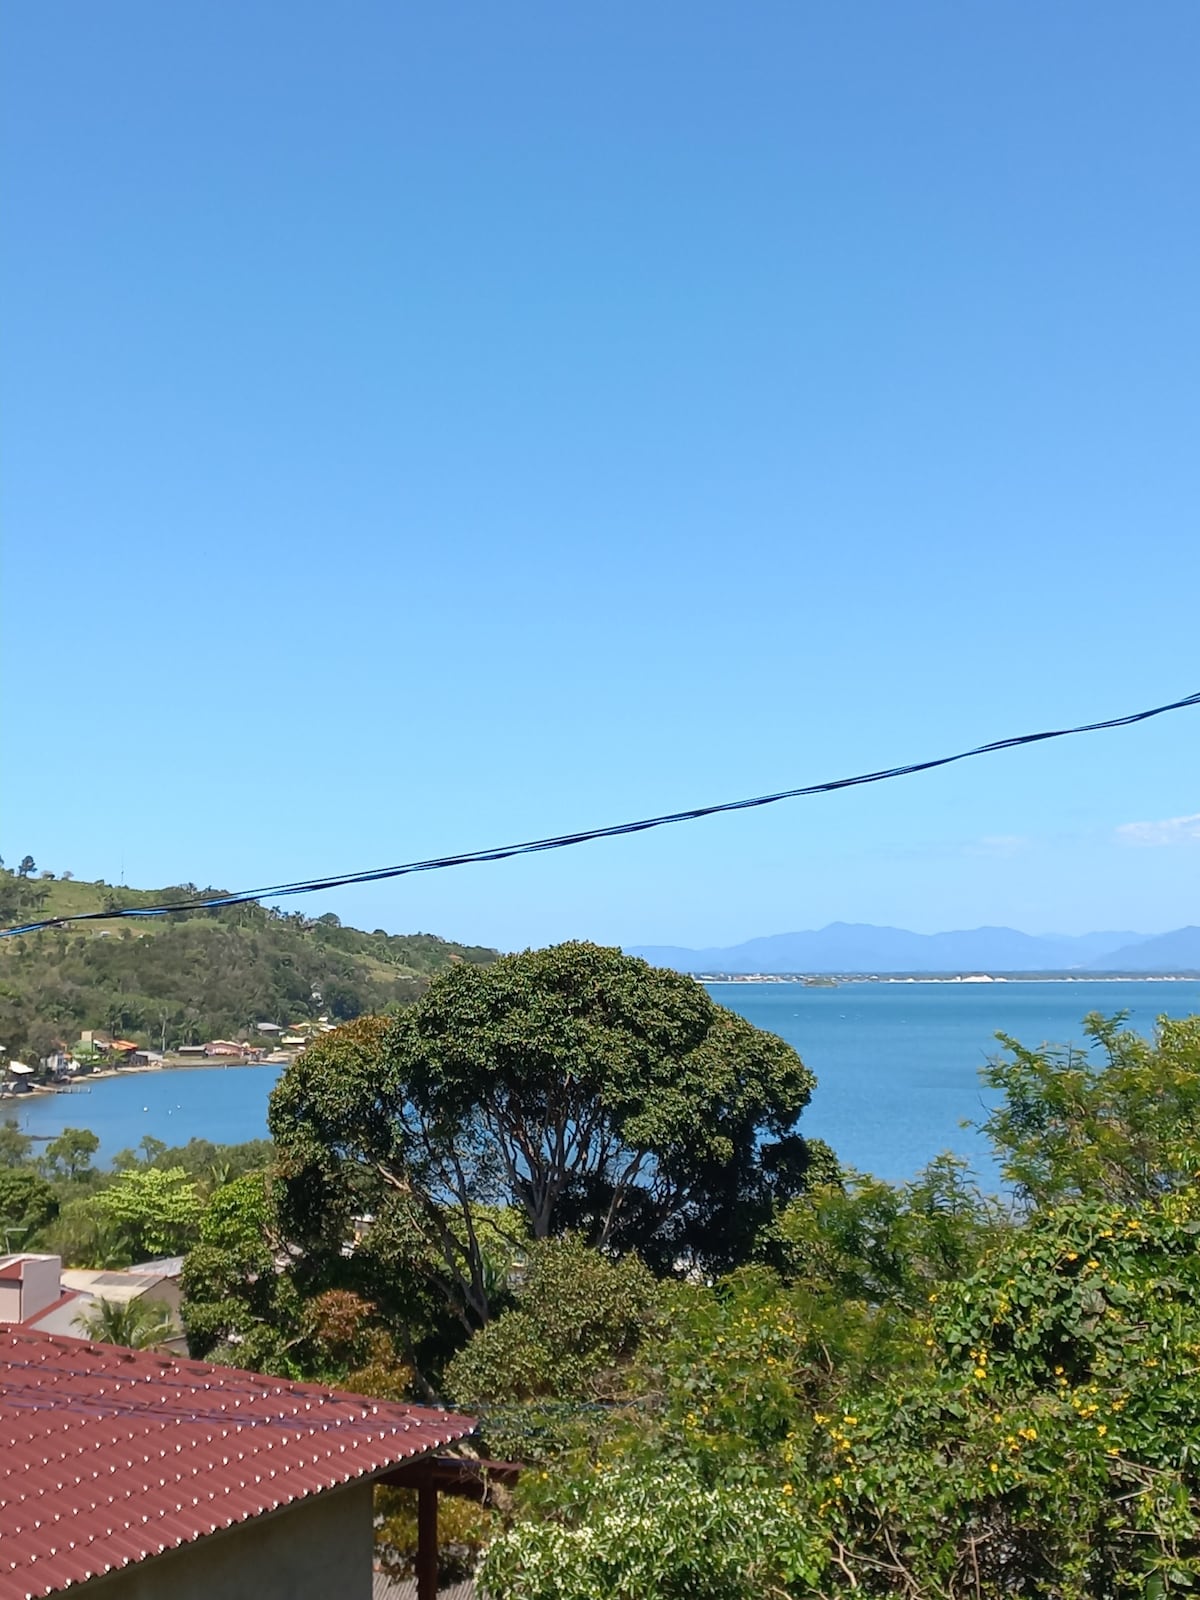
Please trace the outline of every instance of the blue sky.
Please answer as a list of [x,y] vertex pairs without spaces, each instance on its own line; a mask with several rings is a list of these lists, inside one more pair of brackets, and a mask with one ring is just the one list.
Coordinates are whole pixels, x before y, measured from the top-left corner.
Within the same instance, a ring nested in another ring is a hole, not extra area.
[[[495,843],[836,776],[1039,727],[1131,711],[1198,688],[1200,224],[1197,206],[1199,12],[1185,3],[722,5],[184,3],[10,7],[3,64],[5,135],[3,634],[7,763],[0,850],[79,875],[240,887]],[[547,857],[344,892],[318,904],[358,923],[514,946],[566,937],[709,944],[845,918],[934,929],[1002,921],[1031,930],[1164,929],[1195,920],[1200,842],[1200,712],[1140,728],[979,761],[939,774]]]

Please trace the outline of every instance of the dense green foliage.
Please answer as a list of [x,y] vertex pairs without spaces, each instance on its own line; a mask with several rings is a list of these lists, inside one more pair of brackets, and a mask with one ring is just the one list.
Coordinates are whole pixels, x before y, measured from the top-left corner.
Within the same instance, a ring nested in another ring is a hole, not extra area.
[[650,1331],[626,1380],[627,1402],[526,1478],[521,1518],[488,1551],[481,1580],[497,1600],[634,1600],[703,1596],[902,1596],[962,1600],[1018,1595],[1060,1600],[1136,1600],[1195,1591],[1200,1581],[1200,1022],[1162,1022],[1157,1043],[1135,1040],[1115,1023],[1091,1022],[1099,1058],[1011,1049],[989,1072],[1005,1097],[987,1124],[1007,1176],[1023,1193],[1025,1215],[1002,1216],[943,1162],[901,1191],[866,1180],[803,1197],[762,1238],[762,1254],[780,1269],[748,1268],[712,1288],[686,1286],[661,1331]]
[[49,1224],[59,1213],[60,1200],[54,1186],[32,1170],[9,1166],[0,1168],[0,1245],[6,1250],[24,1249],[27,1240]]
[[1002,1035],[1007,1052],[983,1072],[984,1080],[1004,1096],[985,1126],[1001,1158],[1006,1179],[1029,1205],[1042,1206],[1066,1199],[1091,1198],[1135,1205],[1194,1182],[1200,1162],[1200,1091],[1196,1080],[1200,1055],[1200,1018],[1163,1022],[1153,1043],[1121,1027],[1122,1019],[1090,1018],[1084,1026],[1105,1059],[1104,1071],[1096,1071],[1093,1057],[1070,1051],[1031,1050]]
[[672,1292],[652,1275],[636,1255],[612,1258],[590,1248],[574,1235],[534,1243],[512,1306],[487,1325],[449,1363],[445,1376],[446,1392],[467,1412],[487,1410],[487,1446],[498,1458],[523,1460],[550,1456],[574,1442],[592,1407],[601,1412],[608,1403],[628,1398],[628,1373],[633,1358],[648,1334],[665,1323]]
[[[238,907],[140,922],[88,923],[0,942],[0,1029],[11,1056],[40,1057],[76,1039],[83,1028],[103,1028],[161,1049],[247,1032],[260,1020],[284,1025],[325,1015],[340,1020],[410,1002],[422,993],[431,977],[456,963],[487,964],[496,952],[454,944],[426,934],[398,936],[343,927],[332,913],[316,920],[245,904]],[[0,923],[125,905],[171,903],[196,893],[194,886],[148,891],[117,889],[102,883],[27,880],[0,870]]]
[[91,1211],[101,1226],[107,1223],[121,1234],[134,1258],[145,1259],[182,1253],[196,1240],[204,1201],[184,1169],[134,1166],[123,1170],[90,1201]]
[[245,1173],[258,1172],[260,1185],[272,1152],[268,1140],[227,1147],[196,1139],[173,1149],[153,1137],[144,1138],[138,1151],[126,1150],[116,1156],[109,1171],[99,1171],[92,1163],[100,1142],[90,1130],[69,1128],[34,1154],[34,1143],[10,1122],[0,1125],[0,1169],[0,1245],[7,1249],[40,1250],[60,1254],[66,1266],[121,1267],[141,1258],[182,1253],[199,1237],[201,1213],[211,1197],[221,1194]]
[[33,1142],[31,1138],[22,1132],[15,1118],[7,1116],[0,1123],[0,1169],[20,1166],[28,1162]]
[[457,966],[436,979],[423,999],[385,1024],[364,1022],[321,1039],[285,1072],[271,1100],[270,1122],[286,1181],[283,1203],[288,1234],[310,1255],[339,1253],[356,1211],[374,1214],[373,1247],[391,1241],[395,1273],[422,1278],[469,1330],[491,1316],[496,1255],[563,1232],[579,1232],[593,1247],[615,1254],[637,1251],[659,1273],[692,1265],[717,1270],[744,1258],[755,1236],[814,1176],[832,1171],[832,1157],[793,1131],[814,1081],[790,1046],[719,1007],[695,981],[604,948],[578,943],[503,958],[488,968]]
[[911,1183],[897,1186],[863,1175],[848,1172],[836,1181],[816,1186],[788,1207],[760,1236],[758,1258],[775,1267],[786,1280],[804,1282],[835,1300],[914,1312],[926,1304],[930,1290],[970,1270],[987,1236],[1005,1225],[1008,1213],[999,1202],[984,1195],[960,1159],[945,1155],[936,1159]]

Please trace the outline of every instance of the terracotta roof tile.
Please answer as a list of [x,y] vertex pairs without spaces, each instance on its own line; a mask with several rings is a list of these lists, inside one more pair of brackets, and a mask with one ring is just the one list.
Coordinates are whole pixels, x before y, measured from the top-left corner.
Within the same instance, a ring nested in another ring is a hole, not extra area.
[[366,1399],[316,1384],[298,1383],[193,1361],[20,1330],[0,1331],[0,1600],[32,1600],[146,1558],[313,1494],[380,1472],[470,1434],[474,1421],[451,1413]]

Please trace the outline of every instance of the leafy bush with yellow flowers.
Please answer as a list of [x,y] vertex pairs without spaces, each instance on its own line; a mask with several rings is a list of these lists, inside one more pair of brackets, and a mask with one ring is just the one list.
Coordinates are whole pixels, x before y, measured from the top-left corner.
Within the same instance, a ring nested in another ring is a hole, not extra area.
[[1017,1204],[1004,1220],[989,1203],[930,1240],[928,1191],[885,1194],[873,1182],[822,1197],[774,1232],[766,1266],[743,1270],[715,1286],[682,1285],[661,1334],[644,1345],[624,1404],[578,1450],[526,1475],[517,1522],[487,1550],[479,1582],[494,1600],[739,1600],[907,1596],[911,1600],[1155,1600],[1200,1589],[1200,1021],[1164,1023],[1152,1044],[1096,1018],[1090,1025],[1099,1058],[1011,1049],[991,1071],[1004,1099],[987,1124]]

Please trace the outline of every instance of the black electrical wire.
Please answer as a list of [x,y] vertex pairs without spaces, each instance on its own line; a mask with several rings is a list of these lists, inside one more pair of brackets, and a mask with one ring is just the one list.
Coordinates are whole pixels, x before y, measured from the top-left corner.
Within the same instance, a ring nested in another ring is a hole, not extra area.
[[863,786],[931,770],[987,754],[1061,738],[1128,726],[1200,704],[1199,690],[1173,702],[1123,716],[1075,726],[1014,736],[985,743],[958,753],[754,797],[703,806],[624,823],[386,867],[217,895],[203,896],[150,907],[126,907],[39,920],[0,930],[0,939],[86,921],[167,916],[328,890],[353,884],[376,882],[405,875],[493,861],[568,847],[600,839],[613,838],[724,813],[759,808],[789,800]]

